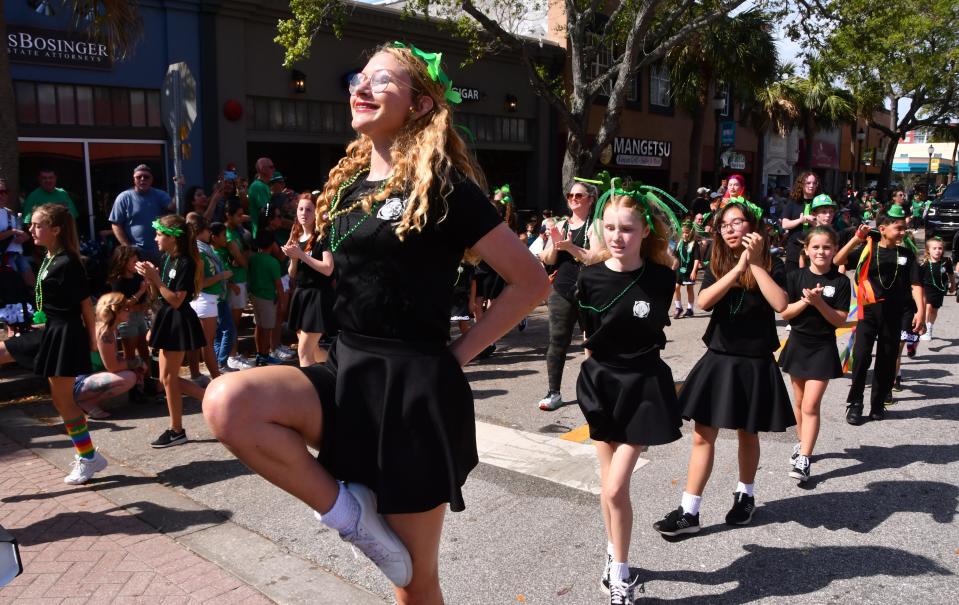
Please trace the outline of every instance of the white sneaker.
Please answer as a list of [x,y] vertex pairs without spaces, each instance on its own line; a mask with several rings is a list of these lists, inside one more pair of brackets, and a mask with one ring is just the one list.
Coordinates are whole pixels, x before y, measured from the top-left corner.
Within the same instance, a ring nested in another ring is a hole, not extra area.
[[277,348],[277,349],[286,354],[295,357],[297,356],[297,354],[294,350],[287,346],[281,344]]
[[562,397],[560,392],[556,391],[548,391],[546,395],[538,402],[539,409],[545,411],[553,411],[562,406]]
[[107,419],[111,416],[110,413],[97,406],[93,406],[88,410],[85,413],[88,419],[99,420]]
[[926,329],[925,333],[920,336],[919,341],[932,341],[932,330],[933,326],[929,323],[926,323]]
[[255,367],[255,363],[252,362],[238,355],[228,358],[227,365],[231,368],[235,370],[242,370],[249,369]]
[[108,461],[96,450],[93,459],[87,459],[75,454],[75,459],[70,474],[63,479],[64,483],[72,485],[80,485],[85,483],[92,478],[95,473],[103,470],[107,467]]
[[287,349],[285,352],[283,349],[285,347],[277,347],[272,351],[270,355],[275,358],[285,362],[293,360],[297,356]]
[[395,586],[402,587],[408,585],[412,578],[412,562],[408,551],[402,542],[376,510],[376,498],[372,490],[362,484],[352,483],[344,485],[360,505],[360,513],[356,528],[351,534],[339,534],[341,538],[356,547],[378,567]]

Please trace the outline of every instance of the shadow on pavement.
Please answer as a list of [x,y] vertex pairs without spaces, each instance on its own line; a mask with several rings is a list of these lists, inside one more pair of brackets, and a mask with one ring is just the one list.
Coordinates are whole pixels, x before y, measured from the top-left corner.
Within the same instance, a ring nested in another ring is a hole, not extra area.
[[813,462],[832,458],[856,460],[858,464],[831,470],[821,474],[813,474],[810,481],[815,481],[814,485],[832,479],[856,475],[867,472],[878,470],[903,468],[914,463],[945,465],[959,461],[959,447],[953,444],[941,445],[911,444],[903,444],[890,447],[866,445],[846,449],[844,453],[830,452],[814,455]]
[[190,489],[246,475],[252,475],[252,471],[236,458],[227,460],[206,460],[194,461],[157,472],[156,478],[161,484],[172,487],[181,487]]
[[483,370],[469,371],[465,372],[467,379],[471,382],[489,380],[502,380],[529,375],[537,374],[536,370],[526,369],[518,370]]
[[876,546],[837,546],[802,548],[777,548],[749,544],[742,546],[748,553],[723,568],[709,573],[686,569],[671,571],[659,571],[641,570],[640,577],[643,582],[678,582],[710,586],[736,584],[734,588],[720,594],[701,595],[676,599],[658,599],[647,597],[643,603],[673,603],[689,605],[714,605],[718,603],[744,603],[772,597],[785,597],[811,594],[822,589],[834,581],[884,575],[895,577],[908,577],[930,574],[951,575],[951,572],[930,559],[900,549]]

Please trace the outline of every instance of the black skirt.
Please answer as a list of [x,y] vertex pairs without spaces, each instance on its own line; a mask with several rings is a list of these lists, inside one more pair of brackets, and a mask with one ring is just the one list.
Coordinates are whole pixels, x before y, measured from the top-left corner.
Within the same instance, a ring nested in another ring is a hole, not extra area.
[[787,389],[780,371],[771,354],[764,357],[753,357],[724,354],[709,349],[697,363],[688,376],[679,395],[683,417],[714,428],[742,429],[750,433],[767,432],[781,432],[794,425],[795,421]]
[[657,352],[646,356],[633,367],[622,367],[598,361],[592,356],[583,362],[577,384],[578,403],[589,426],[592,440],[637,445],[661,445],[680,439],[682,421],[672,373]]
[[496,299],[502,292],[505,287],[505,280],[495,272],[490,269],[488,272],[477,276],[477,296],[488,299]]
[[472,392],[459,365],[443,343],[413,343],[340,332],[326,363],[301,368],[317,390],[323,409],[322,435],[318,460],[336,479],[364,484],[377,494],[377,512],[385,514],[426,512],[446,502],[454,512],[465,509],[461,489],[469,473],[478,463]]
[[783,371],[793,377],[803,379],[826,380],[842,377],[843,373],[835,338],[832,334],[826,337],[806,334],[792,330],[779,358],[779,364]]
[[157,312],[151,328],[149,344],[152,348],[171,351],[191,351],[199,349],[206,345],[206,341],[199,318],[187,300],[184,300],[179,307],[175,309],[168,304],[164,303]]
[[7,349],[18,364],[33,371],[37,376],[52,377],[73,377],[91,372],[90,349],[90,336],[80,316],[65,318],[49,317],[44,327],[39,331],[31,332],[19,337],[9,339],[5,341]]
[[332,324],[334,293],[332,289],[325,289],[309,287],[296,287],[290,302],[290,308],[288,320],[288,326],[290,330],[311,333],[320,333],[329,335],[334,332]]
[[944,292],[934,287],[929,287],[927,284],[924,288],[926,303],[936,309],[940,309],[944,301]]
[[469,294],[463,294],[461,295],[454,293],[450,317],[452,321],[467,321],[472,319],[472,313],[469,304]]

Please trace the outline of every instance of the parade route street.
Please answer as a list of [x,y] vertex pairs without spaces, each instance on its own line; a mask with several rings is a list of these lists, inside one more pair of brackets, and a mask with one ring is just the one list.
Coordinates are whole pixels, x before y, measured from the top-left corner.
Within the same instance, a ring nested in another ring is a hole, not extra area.
[[[736,437],[733,431],[721,431],[713,474],[704,494],[700,534],[680,540],[665,540],[650,526],[677,505],[684,485],[690,444],[690,423],[683,427],[683,439],[644,453],[630,486],[635,519],[630,560],[644,584],[643,602],[698,604],[739,603],[886,603],[943,604],[959,602],[959,485],[959,418],[957,364],[959,356],[959,315],[954,297],[947,297],[931,342],[922,342],[916,359],[902,359],[904,388],[884,420],[851,427],[843,421],[849,378],[832,381],[822,404],[823,425],[812,463],[812,479],[802,488],[786,475],[795,433],[762,434],[762,457],[756,483],[757,512],[750,526],[733,528],[722,524],[736,484]],[[582,349],[574,342],[563,383],[564,408],[543,413],[535,405],[545,392],[545,307],[530,316],[529,329],[507,335],[492,358],[470,364],[466,371],[474,391],[481,463],[465,485],[466,511],[448,514],[440,552],[441,579],[447,602],[474,605],[523,603],[580,605],[605,602],[599,587],[607,543],[598,504],[596,466],[574,393]],[[124,468],[207,509],[278,546],[306,565],[291,566],[291,574],[332,574],[389,602],[389,584],[365,558],[357,559],[335,533],[316,522],[307,507],[251,473],[215,440],[203,422],[198,402],[187,400],[185,422],[190,444],[156,451],[148,443],[168,425],[163,404],[115,407],[109,421],[91,422],[94,442],[111,461],[111,469],[88,484],[109,497],[109,485],[124,482]],[[25,399],[2,405],[3,415],[26,415],[34,424],[9,436],[32,449],[69,448],[49,401]],[[700,339],[708,316],[673,321],[664,358],[681,382],[705,349]],[[335,594],[320,591],[285,597],[269,591],[270,580],[231,568],[226,555],[218,563],[280,602],[339,603]],[[169,528],[175,539],[191,529],[183,526]],[[243,540],[228,546],[242,557]]]

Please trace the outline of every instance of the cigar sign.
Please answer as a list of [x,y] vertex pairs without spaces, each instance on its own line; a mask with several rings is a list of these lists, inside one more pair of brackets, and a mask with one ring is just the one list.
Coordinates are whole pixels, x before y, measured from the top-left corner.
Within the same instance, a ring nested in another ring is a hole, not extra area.
[[61,67],[75,67],[110,70],[112,66],[112,59],[106,45],[99,42],[82,33],[40,29],[8,24],[7,31],[7,51],[11,62],[49,65]]

